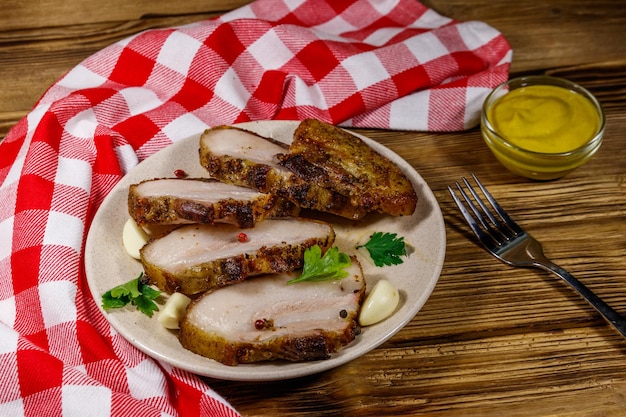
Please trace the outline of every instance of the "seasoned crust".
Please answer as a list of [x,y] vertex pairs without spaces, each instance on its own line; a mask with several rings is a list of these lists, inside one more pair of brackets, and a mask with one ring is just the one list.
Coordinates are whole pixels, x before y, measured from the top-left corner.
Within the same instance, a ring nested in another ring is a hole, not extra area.
[[[203,224],[228,223],[243,228],[252,228],[258,222],[273,216],[276,210],[282,217],[294,211],[285,210],[278,197],[271,194],[253,193],[244,197],[239,190],[233,186],[232,194],[221,198],[212,198],[212,186],[219,187],[219,191],[223,193],[225,185],[213,179],[195,178],[178,179],[170,178],[157,178],[130,185],[128,196],[128,212],[139,226],[156,224],[163,225],[196,223]],[[185,196],[181,191],[188,187],[202,190],[204,194],[203,198]],[[158,187],[163,183],[163,194],[152,195],[141,192],[146,187]],[[178,190],[171,190],[173,183]]]
[[[301,268],[303,264],[304,251],[317,244],[324,251],[333,245],[336,236],[332,225],[318,221],[302,219],[267,220],[246,232],[249,242],[231,243],[238,249],[227,255],[217,254],[226,243],[225,235],[232,235],[231,241],[236,240],[238,231],[230,225],[189,225],[180,227],[157,239],[149,241],[140,251],[141,261],[146,277],[161,290],[168,293],[179,292],[192,297],[204,292],[243,281],[252,276],[268,273],[285,273]],[[298,230],[304,230],[306,223],[312,224],[311,229],[315,229],[315,235],[300,236]],[[187,254],[192,252],[199,253],[197,259],[192,262],[185,261]],[[267,243],[268,233],[274,233],[275,237],[273,244]],[[295,236],[291,234],[290,230],[295,231]]]
[[276,360],[297,361],[324,360],[354,340],[361,331],[356,319],[365,294],[365,282],[361,267],[356,257],[352,257],[352,264],[348,271],[350,275],[342,280],[288,285],[286,281],[294,277],[290,275],[274,275],[261,277],[219,290],[196,299],[189,305],[186,316],[180,322],[179,341],[187,349],[230,366],[245,363]]
[[332,353],[339,351],[341,347],[353,341],[360,331],[359,325],[348,326],[343,333],[326,332],[322,329],[317,329],[309,333],[301,335],[287,335],[275,338],[262,343],[240,342],[235,342],[217,334],[205,334],[188,321],[182,320],[179,338],[181,345],[187,349],[206,357],[213,359],[226,365],[233,366],[240,364],[266,361],[283,360],[294,362],[330,359]]
[[307,181],[313,181],[322,186],[348,197],[353,205],[362,207],[368,211],[377,211],[397,216],[414,214],[417,202],[417,196],[411,182],[395,163],[378,153],[359,138],[342,129],[315,119],[306,119],[301,122],[294,133],[293,141],[289,148],[289,152],[278,156],[281,164]]
[[[204,132],[200,139],[199,157],[201,165],[206,168],[210,176],[224,182],[252,188],[261,192],[275,194],[296,204],[300,207],[334,214],[346,218],[356,220],[363,218],[369,212],[358,204],[354,204],[349,197],[312,181],[300,177],[285,167],[280,166],[276,157],[288,151],[288,147],[269,138],[262,137],[252,132],[230,126],[217,126]],[[230,144],[228,149],[215,149],[224,143]]]

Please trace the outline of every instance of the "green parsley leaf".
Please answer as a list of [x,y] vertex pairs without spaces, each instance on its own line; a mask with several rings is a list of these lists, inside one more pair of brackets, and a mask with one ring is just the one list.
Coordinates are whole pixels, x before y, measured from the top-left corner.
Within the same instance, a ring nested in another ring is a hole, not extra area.
[[337,247],[330,247],[322,257],[322,252],[319,245],[314,245],[306,250],[304,254],[304,264],[301,276],[288,281],[287,284],[307,281],[312,282],[316,282],[332,280],[339,280],[345,278],[349,273],[343,269],[351,266],[351,259],[347,254],[340,252]]
[[154,301],[160,296],[160,292],[147,285],[142,282],[143,272],[138,277],[124,284],[119,285],[113,288],[102,295],[102,307],[106,310],[117,308],[121,308],[129,304],[136,306],[139,310],[151,318],[155,311],[158,311],[158,307]]
[[397,233],[389,233],[375,232],[370,236],[370,240],[365,245],[358,245],[356,249],[364,247],[369,253],[375,265],[379,267],[386,265],[395,265],[403,263],[401,256],[406,256],[406,249],[404,239],[403,237],[397,237]]

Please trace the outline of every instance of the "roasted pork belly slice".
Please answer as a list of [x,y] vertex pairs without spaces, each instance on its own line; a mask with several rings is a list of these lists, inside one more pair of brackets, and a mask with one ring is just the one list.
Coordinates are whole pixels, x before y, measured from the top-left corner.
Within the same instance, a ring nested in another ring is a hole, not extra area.
[[302,178],[280,165],[276,155],[289,151],[287,145],[242,129],[226,126],[217,126],[204,132],[200,140],[200,164],[207,169],[210,176],[224,182],[252,188],[262,192],[272,193],[292,201],[301,207],[330,213],[351,219],[361,219],[368,211],[352,203],[348,197],[311,181]]
[[283,199],[271,194],[257,192],[248,188],[222,183],[213,179],[198,179],[160,178],[145,181],[129,186],[128,203],[129,213],[139,226],[158,224],[162,225],[200,223],[212,224],[217,223],[228,223],[243,228],[250,228],[267,217],[272,217],[276,214],[281,216],[298,214],[291,203],[291,210],[284,208]]
[[287,283],[295,274],[284,274],[258,277],[239,284],[208,293],[193,301],[181,323],[179,339],[184,347],[196,353],[228,365],[273,360],[302,361],[326,359],[343,347],[353,341],[360,330],[357,319],[365,290],[365,281],[359,262],[353,256],[352,265],[348,268],[349,276],[339,281]]
[[242,230],[232,225],[225,224],[205,225],[188,225],[182,226],[157,239],[150,240],[140,251],[141,259],[145,274],[151,282],[164,291],[170,293],[177,291],[191,296],[219,287],[239,282],[251,276],[267,273],[280,273],[289,272],[302,267],[304,250],[318,244],[324,251],[334,243],[335,233],[332,225],[319,221],[298,218],[278,220],[268,219],[257,224],[255,228]]
[[288,153],[279,156],[282,165],[286,167],[306,181],[314,182],[349,197],[353,205],[362,207],[369,211],[376,211],[396,216],[413,214],[416,208],[417,196],[411,182],[395,163],[377,152],[359,138],[342,129],[314,119],[306,119],[300,123],[295,132]]

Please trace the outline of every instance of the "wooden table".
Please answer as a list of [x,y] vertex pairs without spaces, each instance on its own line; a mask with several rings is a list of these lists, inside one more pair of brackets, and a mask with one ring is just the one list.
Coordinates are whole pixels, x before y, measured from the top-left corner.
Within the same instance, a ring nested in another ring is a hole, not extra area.
[[[515,49],[511,75],[542,73],[566,77],[590,89],[604,106],[608,122],[603,147],[588,164],[566,177],[552,182],[533,182],[513,175],[497,163],[484,145],[477,129],[461,133],[433,133],[361,131],[399,153],[419,171],[437,196],[447,224],[447,254],[441,278],[426,305],[406,327],[379,348],[353,362],[321,374],[285,382],[251,383],[210,380],[209,384],[246,416],[355,416],[412,415],[445,416],[626,416],[626,341],[610,328],[582,299],[554,277],[538,270],[510,268],[494,259],[473,242],[450,200],[446,186],[473,170],[514,217],[544,244],[547,254],[579,278],[624,315],[626,309],[626,2],[566,0],[534,1],[429,0],[423,3],[447,16],[462,20],[482,20],[502,31]],[[247,2],[242,0],[194,0],[170,2],[111,0],[66,2],[55,0],[15,2],[0,15],[0,138],[25,114],[50,84],[87,56],[113,42],[144,29],[176,25],[208,18]]]

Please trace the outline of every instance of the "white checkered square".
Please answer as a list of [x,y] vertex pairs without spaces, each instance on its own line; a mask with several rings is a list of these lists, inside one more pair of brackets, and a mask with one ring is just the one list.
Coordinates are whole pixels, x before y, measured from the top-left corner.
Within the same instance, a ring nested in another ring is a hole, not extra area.
[[[480,107],[491,90],[491,89],[483,87],[466,87],[465,91],[466,97],[465,96],[466,104],[465,108],[480,108]],[[474,112],[467,112],[466,110],[465,115],[464,126],[471,127],[477,125],[480,121],[480,113]]]
[[[294,56],[290,49],[286,47],[274,30],[269,30],[249,46],[248,51],[265,70],[279,68],[291,60]],[[271,50],[271,54],[267,52]]]
[[173,141],[175,141],[186,138],[203,131],[209,126],[192,113],[184,113],[184,114],[175,119],[163,127],[163,132]]
[[351,56],[344,60],[341,64],[342,67],[346,69],[352,78],[358,90],[363,90],[382,81],[390,78],[389,74],[376,55],[370,52]]
[[126,369],[128,387],[132,396],[140,400],[150,398],[158,395],[167,384],[167,383],[162,374],[155,366],[153,362],[149,360],[144,360],[134,367]]
[[[9,168],[9,171],[1,187],[5,190],[11,188],[15,189],[20,178],[22,174],[22,169],[24,166],[24,155],[29,147],[23,146],[20,150],[20,152],[15,161]],[[2,218],[4,214],[3,211],[6,207],[0,207],[0,218]],[[16,193],[9,191],[9,194],[14,198]],[[11,212],[13,210],[11,207]]]
[[426,131],[428,130],[429,114],[430,90],[425,90],[397,99],[390,103],[391,107],[390,116],[391,123],[398,129],[412,129]]
[[412,27],[423,29],[433,29],[445,26],[452,21],[452,19],[441,15],[431,9],[429,9],[421,15],[411,26]]
[[[30,138],[34,133],[34,131],[37,126],[50,107],[50,104],[40,104],[31,111],[26,117],[28,124],[28,137]],[[21,148],[21,153],[25,152],[25,148]]]
[[18,400],[11,401],[4,403],[0,403],[0,415],[3,416],[20,417],[25,416],[24,404],[22,399],[16,399]]
[[13,234],[14,218],[13,216],[10,216],[0,222],[0,236],[3,236],[0,240],[0,260],[7,258],[11,255]]
[[[28,147],[24,147],[20,149],[20,153],[17,157],[15,161],[10,167],[7,175],[4,181],[3,188],[8,188],[10,184],[13,188],[17,187],[17,183],[21,175],[24,162],[24,152]],[[15,193],[11,193],[11,195],[15,196]]]
[[74,284],[68,281],[52,281],[42,283],[38,286],[40,303],[45,327],[49,328],[59,324],[71,321],[75,321],[77,316],[76,309],[76,288]]
[[13,326],[15,323],[15,301],[13,297],[9,298],[9,299],[0,301],[0,355],[2,355],[17,351],[18,340],[19,336],[18,333],[7,326]]
[[77,385],[63,385],[62,390],[62,412],[63,417],[71,417],[75,416],[88,417],[109,417],[112,415],[111,404],[111,392],[108,388],[101,386]]
[[438,58],[448,55],[448,52],[446,48],[437,37],[431,32],[427,32],[406,40],[405,42],[407,46],[418,61],[419,63],[423,64]]
[[97,120],[93,108],[89,108],[78,113],[70,119],[67,122],[64,127],[68,133],[75,137],[85,139],[91,139],[94,137],[97,126]]
[[325,96],[321,90],[319,84],[308,85],[301,78],[292,78],[290,88],[292,88],[294,92],[295,102],[284,103],[290,106],[314,106],[324,110],[328,110],[328,105]]
[[499,32],[490,29],[484,22],[472,22],[470,23],[461,23],[456,27],[468,50],[473,50],[482,47],[493,39],[499,36]]
[[84,226],[81,219],[67,214],[55,211],[50,211],[43,240],[44,245],[57,245],[69,247],[73,249],[78,253],[81,248]]
[[236,108],[240,110],[244,109],[252,94],[246,89],[237,73],[235,72],[233,68],[229,68],[218,81],[215,87],[215,94]]
[[394,8],[397,7],[397,2],[381,1],[377,2],[370,2],[370,4],[369,4],[381,17],[386,15],[393,11]]
[[169,36],[162,46],[157,57],[156,61],[161,64],[181,74],[186,75],[189,68],[198,50],[202,45],[202,43],[182,32],[176,31]]
[[58,167],[55,178],[55,183],[60,184],[77,187],[82,189],[89,194],[91,186],[92,170],[90,163],[77,159],[62,157],[62,156],[58,158]]
[[93,72],[84,66],[79,64],[66,74],[58,83],[58,85],[69,88],[74,90],[88,88],[92,88],[100,86],[108,79]]
[[147,88],[139,87],[129,87],[121,90],[120,93],[123,97],[127,105],[130,116],[141,114],[160,106],[163,102],[159,99],[154,91]]

